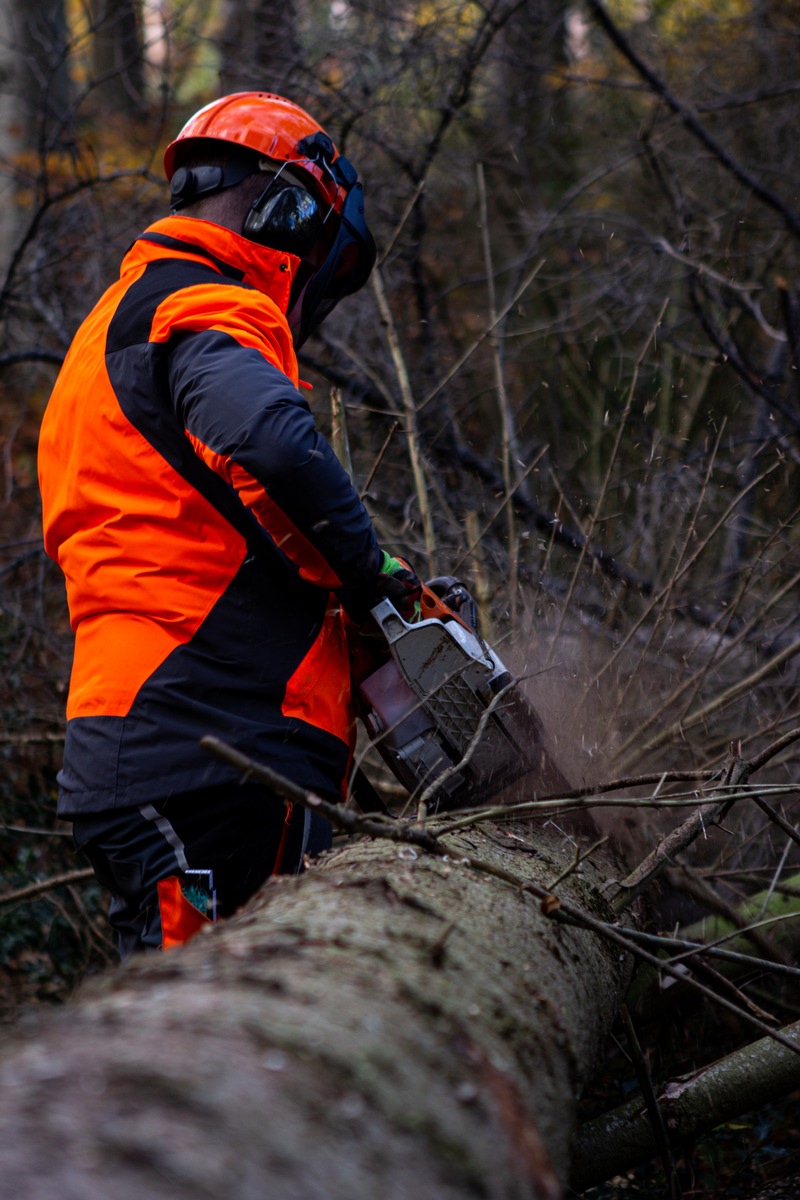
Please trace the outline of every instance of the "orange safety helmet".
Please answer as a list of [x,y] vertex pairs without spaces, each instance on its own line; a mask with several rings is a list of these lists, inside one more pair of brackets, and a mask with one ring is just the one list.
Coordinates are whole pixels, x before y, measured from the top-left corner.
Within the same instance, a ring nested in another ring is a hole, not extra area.
[[[338,198],[338,190],[330,174],[311,158],[298,152],[298,144],[317,133],[328,137],[321,126],[302,108],[286,98],[266,92],[244,92],[225,96],[206,105],[191,117],[165,151],[164,168],[169,182],[180,162],[182,152],[207,139],[238,145],[280,165],[291,163],[293,170],[310,175],[324,198],[335,205]],[[339,156],[331,141],[331,158],[334,162]]]
[[[296,347],[300,345],[345,295],[354,293],[366,282],[376,259],[375,244],[364,217],[363,189],[353,165],[337,150],[327,133],[303,108],[282,96],[266,92],[242,92],[219,98],[200,109],[187,122],[165,151],[163,169],[174,190],[181,177],[181,158],[191,149],[194,159],[205,144],[224,143],[265,159],[275,166],[275,175],[288,166],[292,177],[307,186],[311,200],[300,191],[305,207],[301,220],[306,228],[310,204],[326,208],[317,225],[319,231],[312,245],[296,249],[291,243],[278,245],[298,254],[302,261],[295,278],[288,316]],[[269,184],[249,213],[242,230],[244,235],[268,245],[273,244],[264,231],[263,208],[271,188]],[[208,174],[209,168],[199,168],[209,182],[195,195],[206,195],[242,180],[245,170],[226,174],[215,167],[216,175]]]

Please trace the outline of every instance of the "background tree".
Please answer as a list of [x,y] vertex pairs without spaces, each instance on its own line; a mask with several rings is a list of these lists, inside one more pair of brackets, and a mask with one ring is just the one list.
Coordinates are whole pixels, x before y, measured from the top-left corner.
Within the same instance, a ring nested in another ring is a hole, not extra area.
[[3,86],[0,95],[0,154],[4,167],[1,178],[3,201],[0,211],[0,254],[4,264],[14,255],[22,221],[20,204],[36,175],[43,157],[55,147],[69,143],[72,133],[69,117],[71,110],[70,82],[67,61],[68,34],[62,0],[46,0],[35,7],[12,0],[5,0],[0,7],[0,55]]
[[91,0],[90,14],[91,26],[91,69],[92,103],[98,114],[119,116],[131,119],[143,112],[145,103],[142,19],[140,0]]
[[219,40],[221,52],[220,93],[253,90],[266,90],[283,94],[303,69],[304,56],[297,30],[297,7],[295,3],[281,3],[277,0],[227,0],[223,7],[222,26]]

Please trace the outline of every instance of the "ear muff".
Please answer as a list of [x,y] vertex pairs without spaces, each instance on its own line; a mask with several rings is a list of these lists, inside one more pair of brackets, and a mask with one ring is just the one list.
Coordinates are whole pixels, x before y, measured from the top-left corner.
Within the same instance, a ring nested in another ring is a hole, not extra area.
[[308,191],[297,185],[276,186],[276,176],[253,203],[243,223],[242,233],[251,240],[273,249],[290,253],[302,257],[310,252],[322,229],[323,221],[317,201]]

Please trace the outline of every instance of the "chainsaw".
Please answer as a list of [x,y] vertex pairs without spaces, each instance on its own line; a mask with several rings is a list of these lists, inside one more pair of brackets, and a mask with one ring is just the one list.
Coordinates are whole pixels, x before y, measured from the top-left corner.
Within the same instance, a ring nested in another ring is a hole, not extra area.
[[415,803],[423,799],[429,813],[485,803],[523,776],[527,780],[526,797],[569,791],[570,785],[546,750],[542,722],[514,677],[478,631],[476,606],[466,587],[452,576],[442,576],[422,586],[419,620],[405,622],[389,599],[382,599],[372,610],[372,616],[388,644],[389,658],[363,678],[356,688],[356,707],[370,741]]

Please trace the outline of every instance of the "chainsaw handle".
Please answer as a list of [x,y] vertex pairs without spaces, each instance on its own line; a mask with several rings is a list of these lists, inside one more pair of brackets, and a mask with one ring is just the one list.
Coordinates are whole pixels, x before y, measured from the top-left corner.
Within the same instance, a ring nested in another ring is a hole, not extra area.
[[[438,619],[443,621],[454,620],[471,633],[475,634],[476,622],[471,622],[446,603],[437,589],[437,585],[447,593],[460,590],[463,596],[463,606],[476,617],[474,601],[465,587],[453,576],[440,576],[426,583],[421,581],[420,608],[420,619]],[[399,562],[407,569],[413,572],[413,569],[405,559],[398,558]]]
[[455,620],[472,633],[474,631],[467,621],[445,603],[427,584],[423,583],[420,599],[421,619],[435,618],[446,621]]

